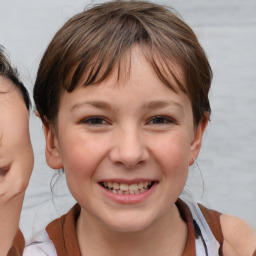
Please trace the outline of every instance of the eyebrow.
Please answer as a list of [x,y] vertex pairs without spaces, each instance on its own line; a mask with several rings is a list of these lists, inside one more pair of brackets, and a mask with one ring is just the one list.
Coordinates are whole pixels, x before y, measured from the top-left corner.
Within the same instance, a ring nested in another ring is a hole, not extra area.
[[78,103],[77,103],[71,107],[70,112],[74,111],[74,110],[83,106],[84,105],[88,105],[92,106],[96,108],[103,109],[112,109],[111,105],[109,103],[101,101],[86,101]]
[[[154,100],[145,103],[142,105],[142,109],[151,110],[163,108],[173,106],[180,108],[182,111],[183,109],[183,108],[181,104],[175,101],[167,100]],[[77,103],[71,107],[70,112],[74,111],[74,110],[83,106],[83,105],[87,105],[92,106],[99,109],[111,110],[113,109],[111,105],[111,104],[108,103],[103,101],[82,101],[84,102]]]
[[179,103],[175,101],[169,100],[153,100],[155,101],[146,102],[142,107],[147,109],[150,110],[162,108],[173,106],[175,106],[181,109],[183,109],[182,105]]

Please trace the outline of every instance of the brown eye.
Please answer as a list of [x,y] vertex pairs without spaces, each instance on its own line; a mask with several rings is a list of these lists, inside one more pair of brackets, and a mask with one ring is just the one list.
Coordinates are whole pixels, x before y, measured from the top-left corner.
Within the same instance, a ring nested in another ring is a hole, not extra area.
[[170,124],[175,122],[171,119],[167,117],[161,116],[156,116],[154,117],[147,123],[152,124]]
[[91,118],[87,118],[83,120],[82,119],[82,123],[90,125],[97,125],[95,126],[100,125],[104,125],[108,123],[104,118],[100,117],[89,117]]

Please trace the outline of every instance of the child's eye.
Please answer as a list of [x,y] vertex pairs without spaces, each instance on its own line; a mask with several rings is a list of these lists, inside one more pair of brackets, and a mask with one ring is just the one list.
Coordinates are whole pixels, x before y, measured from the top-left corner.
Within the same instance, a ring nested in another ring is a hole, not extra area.
[[10,167],[9,165],[7,166],[0,167],[0,177],[2,176],[6,176],[5,175],[8,171]]
[[148,123],[149,124],[170,124],[175,122],[170,118],[162,116],[156,116],[152,118],[151,118]]
[[90,125],[104,125],[108,123],[104,118],[100,117],[90,117],[85,119],[84,120],[83,118],[82,123]]

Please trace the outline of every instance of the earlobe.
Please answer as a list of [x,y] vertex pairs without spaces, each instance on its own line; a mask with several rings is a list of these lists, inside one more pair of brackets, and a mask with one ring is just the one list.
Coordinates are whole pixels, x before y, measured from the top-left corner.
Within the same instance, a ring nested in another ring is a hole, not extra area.
[[52,168],[53,169],[60,169],[63,167],[61,158],[58,145],[58,140],[55,132],[51,127],[44,125],[44,129],[45,141],[46,142],[45,147],[45,153],[46,159],[48,166]]
[[201,147],[203,135],[207,126],[208,122],[208,118],[204,117],[206,118],[202,118],[202,119],[197,126],[194,131],[194,136],[193,140],[191,144],[191,147],[190,152],[191,150],[190,156],[189,166],[193,165],[194,162],[197,157],[198,157]]

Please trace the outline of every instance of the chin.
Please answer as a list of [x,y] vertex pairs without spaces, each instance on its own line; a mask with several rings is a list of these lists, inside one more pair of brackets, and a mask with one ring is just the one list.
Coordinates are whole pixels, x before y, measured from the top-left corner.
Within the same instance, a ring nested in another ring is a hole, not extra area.
[[145,214],[140,213],[140,216],[136,215],[131,215],[127,214],[126,216],[121,216],[119,217],[115,216],[115,218],[110,221],[105,222],[109,228],[116,232],[125,233],[138,232],[142,231],[146,229],[154,223],[154,220],[151,218],[147,218],[145,215]]

